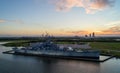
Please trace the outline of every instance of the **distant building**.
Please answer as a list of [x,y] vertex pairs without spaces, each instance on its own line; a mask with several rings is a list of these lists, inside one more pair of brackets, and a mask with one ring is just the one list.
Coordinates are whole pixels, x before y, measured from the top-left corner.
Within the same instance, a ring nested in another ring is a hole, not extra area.
[[91,38],[95,37],[95,33],[93,33],[95,32],[91,33],[87,35],[84,36],[87,37]]
[[92,36],[93,37],[95,37],[95,33],[93,31]]
[[85,35],[85,37],[88,37],[88,35]]
[[89,34],[89,37],[91,37],[91,34]]

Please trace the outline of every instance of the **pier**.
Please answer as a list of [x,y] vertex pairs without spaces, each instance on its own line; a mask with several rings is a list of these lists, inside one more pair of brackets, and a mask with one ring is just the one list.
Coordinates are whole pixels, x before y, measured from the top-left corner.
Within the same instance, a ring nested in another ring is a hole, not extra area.
[[4,54],[14,54],[14,51],[12,50],[8,50],[10,51],[1,52]]

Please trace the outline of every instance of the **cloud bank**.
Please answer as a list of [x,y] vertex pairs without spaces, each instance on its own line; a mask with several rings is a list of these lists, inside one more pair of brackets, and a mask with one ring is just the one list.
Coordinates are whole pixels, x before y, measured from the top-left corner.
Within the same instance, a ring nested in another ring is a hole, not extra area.
[[56,10],[59,11],[68,11],[72,9],[73,7],[77,7],[84,8],[87,14],[96,13],[94,12],[103,10],[108,7],[112,7],[114,4],[115,0],[52,0],[53,4],[56,6]]
[[120,36],[120,25],[116,25],[114,26],[113,26],[108,29],[102,31],[103,33],[110,34],[119,34]]
[[0,23],[11,22],[19,24],[23,24],[25,23],[21,20],[12,20],[0,19]]
[[6,20],[0,19],[0,23],[2,23],[6,22]]
[[83,30],[79,30],[77,31],[67,31],[67,33],[76,34],[76,35],[79,34],[77,35],[84,34],[88,34],[88,31]]
[[[120,35],[120,24],[118,24],[117,25],[115,24],[114,26],[109,27],[110,28],[104,29],[104,30],[99,30],[99,31],[92,31],[95,32],[95,34],[97,34],[97,35]],[[68,31],[67,33],[69,33],[74,35],[85,35],[85,34],[89,34],[90,32],[86,30],[78,30],[78,31]],[[92,32],[91,33],[92,33]]]

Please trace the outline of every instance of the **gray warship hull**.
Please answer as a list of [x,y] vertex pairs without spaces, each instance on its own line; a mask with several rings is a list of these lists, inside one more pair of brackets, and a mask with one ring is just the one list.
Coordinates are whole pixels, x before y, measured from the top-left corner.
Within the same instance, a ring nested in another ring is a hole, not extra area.
[[80,51],[82,52],[71,51],[67,52],[69,51],[40,51],[26,50],[28,51],[22,50],[21,49],[16,51],[15,50],[14,54],[21,55],[34,56],[47,57],[61,58],[77,59],[85,58],[94,59],[99,59],[99,52],[97,51]]

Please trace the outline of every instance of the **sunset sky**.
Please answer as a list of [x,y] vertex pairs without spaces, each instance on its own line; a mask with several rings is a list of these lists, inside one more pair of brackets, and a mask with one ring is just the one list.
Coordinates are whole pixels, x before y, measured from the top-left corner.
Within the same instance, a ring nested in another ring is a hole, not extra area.
[[3,36],[38,36],[46,32],[47,32],[52,35],[57,36],[74,36],[76,35],[81,36],[94,32],[97,34],[95,35],[102,35],[116,36],[120,36],[120,0],[0,0],[0,37]]

